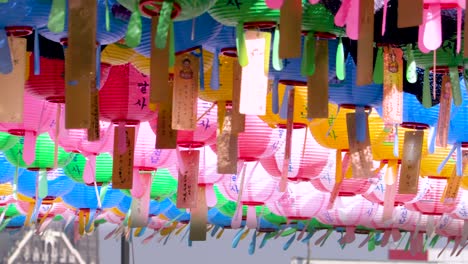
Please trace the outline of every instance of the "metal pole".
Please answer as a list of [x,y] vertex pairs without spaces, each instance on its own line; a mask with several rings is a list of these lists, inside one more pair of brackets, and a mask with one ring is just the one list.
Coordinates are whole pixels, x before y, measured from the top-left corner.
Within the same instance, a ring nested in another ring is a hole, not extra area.
[[125,236],[122,236],[121,239],[121,264],[130,264],[130,252],[129,243],[125,238]]
[[311,259],[311,248],[310,239],[307,243],[307,262],[305,263],[309,264]]

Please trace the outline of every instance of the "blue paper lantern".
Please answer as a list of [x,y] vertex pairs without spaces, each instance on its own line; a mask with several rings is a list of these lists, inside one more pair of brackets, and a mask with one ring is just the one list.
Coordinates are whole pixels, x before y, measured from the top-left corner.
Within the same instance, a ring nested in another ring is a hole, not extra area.
[[[189,20],[174,22],[174,47],[176,53],[182,52],[199,47],[217,37],[223,28],[221,24],[216,21],[209,15],[206,13],[191,20]],[[150,57],[151,48],[154,43],[151,34],[151,20],[143,18],[142,21],[142,32],[146,33],[142,35],[141,42],[139,46],[135,48],[135,51],[147,57]]]
[[[84,184],[76,183],[72,190],[67,194],[62,196],[64,202],[69,205],[77,209],[91,209],[93,210],[98,209],[98,201],[96,195],[95,186],[88,186]],[[118,205],[124,197],[123,193],[116,189],[112,189],[110,185],[106,187],[97,187],[100,194],[104,188],[108,188],[105,191],[105,195],[102,201],[101,200],[102,205],[101,209],[106,209],[114,207]]]
[[[58,169],[47,173],[48,180],[47,183],[48,188],[48,192],[47,196],[53,200],[66,194],[72,190],[75,184],[72,180],[65,175],[62,169]],[[26,196],[31,198],[35,198],[36,194],[37,177],[39,172],[35,171],[31,171],[25,170],[18,178],[18,192]]]
[[[6,158],[3,153],[0,153],[0,184],[2,184],[13,181],[16,171],[17,168],[10,163]],[[18,176],[22,174],[25,170],[24,168],[18,168]]]
[[4,3],[0,3],[0,28],[7,27],[15,27],[20,26],[27,27],[31,27],[31,31],[35,27],[41,27],[47,24],[51,7],[52,1],[48,0],[9,0]]
[[171,202],[169,198],[166,198],[162,203],[161,201],[161,206],[164,205],[167,209],[163,209],[163,214],[168,218],[172,220],[176,218],[178,222],[188,222],[190,219],[190,214],[185,211],[185,209],[178,209],[174,203]]

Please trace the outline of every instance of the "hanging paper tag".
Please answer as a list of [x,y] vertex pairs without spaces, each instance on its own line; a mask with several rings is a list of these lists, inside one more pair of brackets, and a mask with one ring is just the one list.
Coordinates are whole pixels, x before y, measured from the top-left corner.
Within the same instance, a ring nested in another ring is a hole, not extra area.
[[100,139],[100,130],[99,109],[99,95],[98,91],[95,87],[95,85],[92,85],[91,90],[90,96],[91,98],[91,113],[90,126],[87,131],[87,137],[88,141],[99,141]]
[[125,127],[125,142],[126,148],[125,152],[121,153],[118,148],[119,142],[119,138],[118,133],[119,127],[115,127],[114,134],[115,135],[114,140],[113,163],[112,178],[112,189],[131,189],[133,184],[133,165],[134,157],[135,135],[135,127]]
[[195,130],[197,125],[197,110],[199,70],[199,59],[192,54],[186,53],[176,57],[176,63],[174,71],[173,100],[173,104],[172,113],[173,117],[172,122],[172,128],[178,130]]
[[316,44],[315,63],[315,71],[313,75],[307,77],[307,118],[311,119],[314,118],[328,118],[328,105],[329,89],[328,82],[329,84],[328,75],[329,73],[328,40],[317,40]]
[[445,191],[441,199],[441,202],[445,204],[453,204],[458,195],[458,193],[460,186],[462,177],[456,175],[456,168],[454,168],[451,177],[448,179]]
[[400,48],[384,47],[384,91],[382,107],[383,109],[383,121],[387,124],[402,124],[403,98],[403,53]]
[[150,196],[152,180],[152,173],[140,173],[140,179],[141,183],[145,189],[143,196],[139,198],[132,198],[129,221],[131,227],[146,227],[147,225],[149,212],[150,200]]
[[452,100],[452,89],[450,80],[449,76],[445,75],[444,74],[442,82],[440,101],[439,115],[436,132],[437,130],[436,145],[439,147],[447,147],[447,143],[449,128],[450,116]]
[[370,143],[369,135],[369,126],[367,118],[367,113],[365,118],[366,122],[362,122],[365,124],[365,135],[364,140],[360,141],[357,136],[356,121],[356,113],[348,113],[346,115],[348,135],[349,148],[349,152],[352,166],[353,178],[369,178],[373,176],[372,172],[373,164],[373,160]]
[[281,8],[280,13],[280,24],[279,29],[280,33],[279,52],[279,56],[281,59],[298,58],[301,56],[301,38],[302,34],[301,30],[302,22],[302,5],[301,0],[285,0]]
[[398,194],[417,194],[418,190],[418,185],[419,179],[422,150],[423,143],[424,131],[419,130],[417,131],[406,131],[404,137],[403,151],[401,165],[400,174]]
[[232,124],[233,118],[231,109],[226,109],[226,111],[222,128],[218,130],[217,143],[217,173],[222,174],[237,174],[238,147],[238,138],[237,134],[232,131]]
[[[169,75],[169,53],[170,51],[169,38],[167,38],[167,42],[164,48],[158,48],[152,42],[151,46],[150,69],[150,103],[155,104],[160,103],[167,102],[169,97],[169,86],[166,80]],[[151,40],[154,40],[156,36],[159,19],[159,16],[153,16],[151,20]]]
[[286,139],[284,156],[282,170],[282,175],[280,185],[280,192],[284,192],[286,191],[289,169],[290,161],[291,159],[292,141],[293,124],[294,120],[293,121],[294,115],[294,103],[295,91],[296,90],[292,89],[288,91],[287,110],[287,118],[286,135]]
[[26,39],[10,37],[4,40],[10,42],[10,52],[13,65],[13,69],[8,75],[0,74],[0,82],[2,86],[2,95],[0,98],[0,122],[19,123],[23,122],[24,93],[26,61]]
[[178,178],[177,201],[177,208],[196,208],[197,204],[197,190],[198,182],[199,162],[200,150],[188,150],[186,151],[179,151],[178,174],[179,174]]
[[266,115],[266,102],[268,87],[268,73],[265,69],[265,62],[268,62],[269,54],[270,51],[269,46],[270,33],[249,30],[245,32],[245,40],[248,57],[248,65],[242,68],[242,74],[240,98],[240,106],[239,110],[241,114],[256,115]]
[[232,116],[231,129],[232,133],[237,134],[241,132],[244,132],[245,128],[245,115],[240,113],[240,100],[241,88],[242,72],[242,68],[237,62],[233,62],[233,81],[232,86],[233,84],[232,91],[232,110],[231,114]]
[[423,20],[423,0],[410,0],[412,1],[404,0],[398,0],[398,28],[416,27],[422,24]]
[[359,86],[372,84],[373,74],[373,62],[374,29],[374,0],[361,0],[359,6],[359,32],[357,58],[357,69],[356,84]]
[[208,208],[206,204],[205,186],[199,186],[193,190],[198,193],[198,197],[196,201],[197,204],[196,207],[191,209],[190,224],[190,228],[189,239],[192,241],[206,241],[207,225],[208,221],[207,217],[208,213]]
[[97,6],[95,0],[82,0],[78,1],[70,1],[68,5],[68,46],[66,50],[65,74],[66,84],[65,94],[66,98],[65,102],[66,114],[65,125],[67,129],[86,129],[90,128],[91,122],[91,88],[95,89],[96,71],[96,30]]
[[177,130],[172,129],[172,125],[173,91],[173,75],[169,75],[168,96],[166,101],[159,103],[157,119],[156,140],[156,149],[176,149],[177,145]]

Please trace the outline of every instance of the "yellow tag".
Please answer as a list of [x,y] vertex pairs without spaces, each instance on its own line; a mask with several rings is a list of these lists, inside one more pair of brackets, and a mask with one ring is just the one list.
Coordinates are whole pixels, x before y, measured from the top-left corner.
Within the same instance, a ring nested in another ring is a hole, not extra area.
[[238,136],[232,132],[232,110],[227,108],[225,115],[222,130],[218,130],[217,143],[217,173],[222,174],[237,174],[238,146]]
[[[158,49],[153,42],[151,45],[150,72],[150,103],[156,104],[158,103],[167,102],[169,95],[169,86],[166,80],[168,79],[169,73],[169,43],[169,38],[167,38],[167,42],[164,49]],[[155,38],[159,20],[159,16],[153,16],[151,19],[151,24],[152,30],[151,35],[151,39],[154,40]]]
[[279,57],[282,59],[295,58],[299,58],[301,55],[301,45],[302,27],[301,29],[302,21],[302,5],[301,0],[285,0],[281,6],[280,15],[280,28],[279,28],[281,37],[279,44]]
[[357,69],[356,84],[359,86],[368,85],[372,84],[374,60],[373,61],[374,52],[373,54],[374,46],[374,0],[361,0],[359,6],[359,37],[358,41],[357,62]]
[[198,183],[199,162],[200,150],[187,150],[185,151],[179,151],[178,173],[179,173],[178,179],[177,200],[176,204],[177,208],[193,208],[197,207]]
[[442,94],[440,97],[440,101],[439,116],[437,126],[437,130],[436,145],[439,147],[447,147],[448,134],[451,111],[452,97],[452,89],[449,75],[444,75],[443,77],[441,90]]
[[410,0],[412,1],[404,0],[398,0],[398,28],[416,27],[422,24],[423,20],[423,0]]
[[135,127],[125,127],[125,131],[126,151],[120,155],[118,139],[119,131],[119,127],[114,127],[114,146],[113,157],[112,182],[112,189],[131,189],[133,184],[133,165],[134,157],[135,135]]
[[169,88],[167,101],[159,103],[158,108],[158,113],[156,135],[156,149],[175,149],[177,146],[177,131],[172,128],[172,110],[173,94],[172,96],[173,90],[173,80],[170,76],[169,83]]
[[[365,140],[359,142],[357,138],[356,127],[356,113],[347,113],[346,115],[348,136],[349,147],[349,151],[353,173],[353,178],[368,178],[372,177],[373,161],[372,153],[371,148],[369,136],[369,125],[366,119],[366,135]],[[366,116],[367,119],[367,113]]]
[[329,72],[328,41],[326,40],[317,40],[316,45],[315,61],[316,67],[314,74],[312,76],[308,76],[307,83],[307,116],[309,119],[316,118],[328,118],[328,99],[329,95],[328,76]]
[[197,192],[198,190],[197,207],[191,209],[190,226],[189,237],[191,241],[206,241],[207,226],[208,220],[207,218],[208,210],[206,203],[205,186],[199,186]]
[[421,160],[424,131],[419,130],[417,131],[406,131],[405,133],[401,166],[400,172],[400,176],[398,194],[417,194],[418,190],[418,186]]

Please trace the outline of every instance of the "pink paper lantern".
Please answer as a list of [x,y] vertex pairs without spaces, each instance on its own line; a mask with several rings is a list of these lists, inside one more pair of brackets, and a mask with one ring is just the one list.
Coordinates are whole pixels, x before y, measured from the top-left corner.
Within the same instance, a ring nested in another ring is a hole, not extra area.
[[366,218],[372,218],[376,213],[379,205],[368,201],[360,195],[356,195],[354,196],[342,196],[338,197],[333,209],[329,210],[322,210],[317,216],[318,220],[326,224],[332,225],[336,227],[342,227],[346,228],[346,234],[341,243],[349,243],[354,242],[356,226],[360,225],[364,220]]
[[140,197],[144,194],[144,189],[140,180],[140,172],[145,171],[155,171],[159,168],[164,168],[169,167],[177,162],[176,155],[174,150],[167,150],[155,149],[156,137],[149,123],[150,122],[142,122],[137,128],[135,147],[134,151],[133,176],[133,182],[132,195],[136,197]]
[[[250,115],[245,115],[245,131],[238,134],[238,159],[241,161],[256,161],[273,155],[277,150],[281,148],[285,140],[285,130],[274,130],[271,128],[258,117]],[[216,145],[212,145],[213,150],[216,152]]]
[[249,228],[256,228],[256,223],[257,225],[255,207],[274,202],[280,198],[284,194],[278,191],[278,182],[272,178],[264,168],[258,162],[244,162],[243,166],[239,166],[240,171],[237,175],[225,176],[218,184],[220,191],[227,199],[238,202],[238,207],[234,216],[232,224],[233,228],[239,227],[242,219],[242,206],[245,205],[248,207],[247,218],[247,224]]
[[[56,215],[60,215],[66,212],[69,209],[64,204],[60,202],[54,203],[44,203],[44,202],[39,206],[38,215],[38,219],[40,219],[44,217],[50,217],[52,218],[56,216]],[[19,212],[24,215],[28,215],[28,213],[34,208],[30,208],[36,206],[34,203],[18,200],[16,204]]]
[[450,215],[455,218],[464,220],[468,220],[468,191],[460,189],[459,191],[460,193],[460,200],[455,207],[455,208],[451,214]]
[[11,194],[11,195],[0,196],[0,206],[2,207],[6,206],[11,203],[15,203],[16,202],[16,198],[15,200],[14,195]]
[[454,201],[443,203],[440,201],[444,192],[447,181],[445,178],[440,178],[428,177],[429,186],[429,190],[416,202],[412,203],[406,203],[405,206],[410,210],[417,211],[425,215],[435,215],[433,216],[441,215],[445,213],[451,213],[455,210],[456,206],[460,199],[460,193]]
[[452,238],[457,237],[461,237],[463,233],[463,231],[464,221],[459,219],[452,218],[451,216],[447,215],[443,215],[438,219],[435,232],[438,234],[443,236]]
[[[427,191],[429,191],[429,187],[430,187],[429,183],[428,178],[420,178],[418,185],[418,190],[417,194],[400,194],[396,193],[395,198],[394,206],[398,206],[403,205],[406,203],[410,203],[415,202],[422,198]],[[384,173],[380,173],[381,176],[370,193],[363,194],[363,197],[369,200],[369,201],[383,205],[385,198],[385,190],[387,186],[384,181]],[[394,184],[398,185],[399,180],[400,176],[400,173],[398,173],[398,177]]]
[[65,129],[65,110],[63,105],[57,105],[62,108],[60,117],[58,121],[59,125],[58,135],[56,135],[56,125],[57,120],[54,118],[51,122],[49,133],[50,137],[68,152],[81,153],[87,159],[83,175],[83,179],[86,184],[92,184],[95,180],[96,157],[101,153],[106,152],[112,152],[113,145],[114,131],[112,124],[106,121],[100,121],[100,140],[96,141],[87,141],[87,129]]
[[[311,180],[311,182],[316,189],[323,192],[332,192],[334,188],[335,184],[336,164],[336,151],[332,150],[329,155],[327,164],[319,175],[319,176]],[[369,179],[361,178],[344,178],[339,188],[338,196],[352,196],[360,194],[364,194],[368,192],[370,188],[374,186],[378,179],[374,177]]]
[[289,183],[286,191],[279,200],[271,203],[267,203],[268,208],[275,214],[283,216],[291,220],[308,220],[314,217],[322,210],[326,208],[329,197],[329,194],[318,191],[308,182]]
[[[312,136],[307,128],[308,127],[293,129],[291,156],[288,169],[288,178],[292,181],[309,181],[314,178],[318,178],[323,169],[326,167],[330,153],[330,149],[325,148],[318,144]],[[285,151],[284,147],[281,147],[272,155],[260,160],[263,166],[273,177],[281,177],[283,170],[283,163]],[[279,128],[283,130],[282,133],[286,134],[285,129]]]
[[23,159],[27,165],[33,163],[35,159],[35,153],[36,139],[38,135],[48,131],[50,123],[54,116],[56,110],[53,105],[43,100],[39,100],[25,91],[24,95],[23,122],[17,123],[0,123],[0,131],[4,131],[16,136],[24,136],[24,146]]

